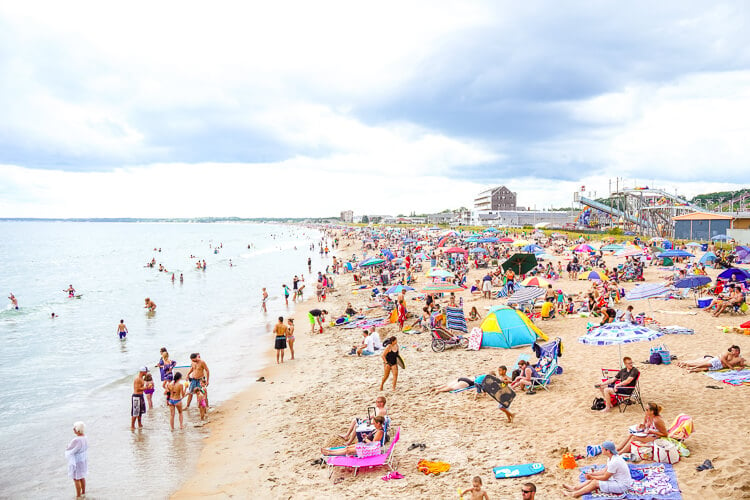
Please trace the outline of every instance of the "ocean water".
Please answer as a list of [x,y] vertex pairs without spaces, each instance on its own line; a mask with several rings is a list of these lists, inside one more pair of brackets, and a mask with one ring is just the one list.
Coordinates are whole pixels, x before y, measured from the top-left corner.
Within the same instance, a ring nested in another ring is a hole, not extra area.
[[[164,498],[177,487],[196,459],[207,430],[195,425],[199,420],[195,400],[185,415],[186,430],[171,432],[156,365],[162,345],[179,365],[188,364],[190,352],[200,352],[211,372],[209,398],[214,407],[253,382],[264,353],[272,344],[270,330],[277,316],[293,312],[293,303],[286,307],[281,286],[298,273],[308,279],[307,258],[312,257],[314,274],[327,264],[309,245],[320,241],[322,233],[303,226],[247,224],[26,222],[0,222],[0,255],[4,269],[0,274],[0,292],[17,296],[20,310],[13,310],[8,299],[0,310],[0,379],[3,383],[0,417],[0,498],[71,498],[73,489],[63,451],[73,436],[73,421],[85,421],[89,443],[88,493],[95,498]],[[154,409],[143,416],[144,430],[131,433],[129,412],[133,378],[142,365],[149,365],[155,380]],[[125,341],[120,341],[115,331],[122,318],[130,331]],[[269,290],[268,314],[261,311],[261,287]],[[157,303],[156,313],[148,314],[144,308],[145,296]],[[64,291],[71,283],[82,297],[70,299]],[[195,269],[198,258],[207,262],[206,271]],[[144,267],[154,257],[158,267]],[[170,272],[158,272],[159,262]]]

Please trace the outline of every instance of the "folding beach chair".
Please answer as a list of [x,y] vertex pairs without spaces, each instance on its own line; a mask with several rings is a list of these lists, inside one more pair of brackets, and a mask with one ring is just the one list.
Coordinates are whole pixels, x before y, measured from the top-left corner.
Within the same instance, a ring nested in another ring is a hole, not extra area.
[[[612,397],[612,405],[617,406],[620,412],[624,412],[628,406],[639,404],[644,412],[645,410],[640,391],[639,381],[641,373],[639,372],[638,376],[631,386],[617,386],[618,389],[632,389],[631,394],[625,394],[615,393]],[[604,381],[615,376],[620,370],[616,369],[608,369],[602,368],[602,376]]]
[[537,369],[538,376],[531,376],[531,384],[530,390],[533,390],[539,387],[547,390],[552,376],[557,372],[558,365],[557,364],[557,360],[551,358],[543,357],[539,362],[545,361],[544,367],[541,371]]
[[329,469],[329,480],[332,476],[334,471],[334,467],[345,467],[352,468],[355,478],[360,467],[371,467],[386,466],[393,471],[393,456],[394,448],[400,437],[400,427],[396,433],[386,453],[384,453],[368,457],[344,456],[328,456],[323,458]]

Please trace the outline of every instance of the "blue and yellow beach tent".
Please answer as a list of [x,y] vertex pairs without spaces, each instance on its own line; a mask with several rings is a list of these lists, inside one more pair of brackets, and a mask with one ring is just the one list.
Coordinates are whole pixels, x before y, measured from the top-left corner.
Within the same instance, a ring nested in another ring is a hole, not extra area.
[[548,337],[522,312],[507,306],[493,306],[480,327],[483,332],[481,347],[508,348],[533,344],[539,339],[547,341]]

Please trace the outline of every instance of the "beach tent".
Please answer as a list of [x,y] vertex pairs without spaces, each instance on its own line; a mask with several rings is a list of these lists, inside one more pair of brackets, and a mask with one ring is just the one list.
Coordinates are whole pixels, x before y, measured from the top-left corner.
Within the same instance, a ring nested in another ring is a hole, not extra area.
[[713,252],[709,251],[708,251],[699,259],[699,263],[704,264],[715,261],[717,257]]
[[480,327],[483,332],[481,347],[506,348],[529,345],[540,339],[547,341],[548,337],[521,312],[507,306],[493,306],[488,315],[483,321]]
[[750,280],[750,273],[746,270],[739,268],[729,268],[720,273],[717,277],[717,279],[728,280],[732,279],[732,275],[735,275],[738,281],[745,281]]

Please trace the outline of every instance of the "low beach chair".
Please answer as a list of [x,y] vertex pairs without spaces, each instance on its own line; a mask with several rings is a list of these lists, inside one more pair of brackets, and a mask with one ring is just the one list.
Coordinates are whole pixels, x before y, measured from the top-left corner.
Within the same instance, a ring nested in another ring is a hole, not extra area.
[[345,467],[352,468],[355,478],[360,467],[370,467],[387,466],[392,472],[393,468],[393,456],[394,448],[400,437],[400,428],[399,428],[390,444],[387,452],[369,457],[343,456],[329,456],[324,458],[329,470],[329,480],[332,476],[334,471],[334,467]]
[[537,388],[542,388],[545,390],[549,390],[548,388],[551,378],[557,371],[557,360],[550,358],[542,358],[542,360],[549,360],[542,371],[537,371],[538,376],[530,378],[532,383],[530,390],[533,390]]

